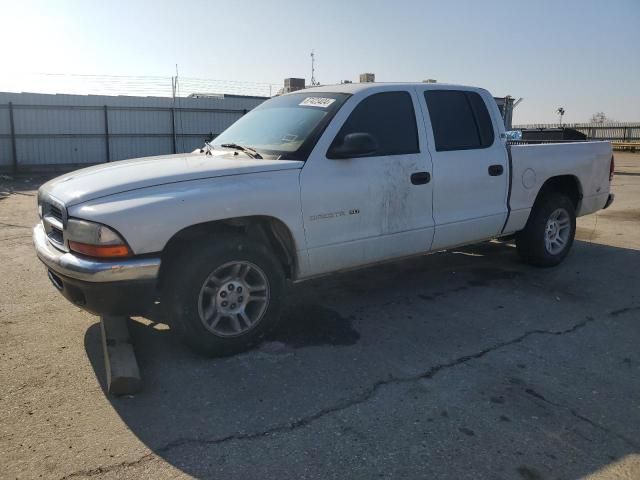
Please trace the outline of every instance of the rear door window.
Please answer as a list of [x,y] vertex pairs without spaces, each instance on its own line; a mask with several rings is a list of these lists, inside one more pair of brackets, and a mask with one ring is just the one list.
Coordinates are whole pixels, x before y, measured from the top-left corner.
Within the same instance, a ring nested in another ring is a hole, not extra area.
[[493,125],[489,113],[483,100],[479,94],[474,92],[451,90],[429,90],[424,93],[432,126],[436,151],[448,151],[486,148],[492,145],[494,141]]

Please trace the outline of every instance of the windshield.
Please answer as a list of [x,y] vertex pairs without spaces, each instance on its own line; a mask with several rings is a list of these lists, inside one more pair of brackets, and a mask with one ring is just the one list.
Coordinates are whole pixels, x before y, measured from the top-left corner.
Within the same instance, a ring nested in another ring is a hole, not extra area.
[[245,115],[227,129],[211,143],[215,147],[232,144],[251,148],[261,153],[287,158],[305,159],[316,140],[329,121],[348,97],[346,94],[308,92],[277,97],[268,100]]

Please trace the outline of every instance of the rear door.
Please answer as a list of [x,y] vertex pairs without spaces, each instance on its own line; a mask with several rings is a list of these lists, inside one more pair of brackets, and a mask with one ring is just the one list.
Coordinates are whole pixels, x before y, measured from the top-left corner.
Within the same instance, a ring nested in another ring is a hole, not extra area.
[[487,91],[425,87],[419,89],[425,115],[425,121],[433,167],[433,213],[435,224],[433,249],[444,248],[490,238],[501,232],[507,213],[508,159],[505,147],[500,138],[501,131],[496,127],[497,118],[492,120],[493,109],[487,108],[489,101],[494,101]]
[[[356,94],[345,103],[322,136],[301,172],[301,199],[309,258],[310,270],[305,276],[357,266],[429,250],[433,235],[431,171],[431,162],[427,151],[424,124],[415,117],[421,110],[415,90],[383,87]],[[379,147],[375,153],[363,157],[334,159],[330,153],[333,145],[340,144],[342,139],[349,133],[367,133],[374,137]]]

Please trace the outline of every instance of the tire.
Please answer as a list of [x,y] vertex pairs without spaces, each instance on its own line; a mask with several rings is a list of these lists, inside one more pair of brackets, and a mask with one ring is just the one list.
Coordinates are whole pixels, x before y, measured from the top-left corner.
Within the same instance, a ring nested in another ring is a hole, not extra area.
[[525,228],[516,235],[516,245],[518,253],[525,262],[538,267],[550,267],[555,266],[562,262],[569,252],[574,240],[576,228],[576,222],[575,207],[569,197],[560,193],[551,192],[542,194],[535,203]]
[[258,343],[276,324],[280,317],[285,281],[282,265],[267,247],[246,236],[226,234],[204,239],[194,247],[187,245],[183,252],[170,259],[168,268],[164,273],[161,302],[168,306],[172,326],[192,349],[201,354],[214,357],[227,356],[247,350]]

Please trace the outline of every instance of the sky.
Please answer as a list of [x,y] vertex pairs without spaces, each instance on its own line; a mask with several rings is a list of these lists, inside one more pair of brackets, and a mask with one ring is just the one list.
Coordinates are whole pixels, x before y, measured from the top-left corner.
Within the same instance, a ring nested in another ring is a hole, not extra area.
[[[565,107],[565,122],[587,122],[593,113],[601,111],[615,121],[640,121],[640,0],[500,0],[402,1],[352,0],[312,2],[304,1],[219,1],[187,0],[70,1],[0,0],[1,23],[0,90],[20,84],[25,74],[39,73],[126,76],[166,78],[174,75],[177,63],[181,77],[278,84],[286,77],[310,77],[310,51],[316,50],[316,78],[324,84],[357,79],[360,72],[375,72],[377,81],[420,81],[429,77],[440,82],[482,86],[497,96],[509,95],[524,99],[514,113],[514,123],[549,123],[557,121],[556,108]],[[27,90],[34,91],[51,81],[52,76],[42,76],[42,85],[30,83]]]

